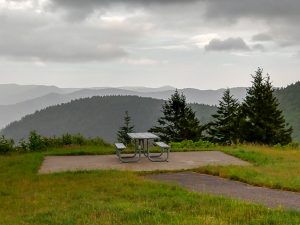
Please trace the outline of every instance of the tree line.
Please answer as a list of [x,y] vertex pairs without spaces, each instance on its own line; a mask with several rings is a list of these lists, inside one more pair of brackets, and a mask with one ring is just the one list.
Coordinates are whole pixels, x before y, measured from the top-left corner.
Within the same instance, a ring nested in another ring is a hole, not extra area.
[[[279,108],[279,104],[277,99],[274,95],[274,88],[271,83],[269,75],[263,76],[263,68],[258,68],[252,76],[252,86],[247,89],[247,95],[243,102],[239,103],[237,99],[231,94],[229,89],[225,90],[217,108],[217,112],[212,115],[213,121],[206,124],[201,124],[191,107],[187,104],[185,96],[177,91],[162,105],[162,111],[163,115],[157,120],[157,125],[152,127],[149,131],[157,134],[163,141],[170,142],[179,142],[185,140],[191,140],[196,141],[201,140],[208,140],[215,143],[225,144],[246,143],[252,143],[272,145],[278,144],[285,145],[291,142],[292,128],[286,122],[282,112]],[[120,129],[118,133],[118,140],[125,143],[129,143],[127,132],[133,132],[134,127],[130,122],[130,117],[127,111],[124,119],[125,123]]]

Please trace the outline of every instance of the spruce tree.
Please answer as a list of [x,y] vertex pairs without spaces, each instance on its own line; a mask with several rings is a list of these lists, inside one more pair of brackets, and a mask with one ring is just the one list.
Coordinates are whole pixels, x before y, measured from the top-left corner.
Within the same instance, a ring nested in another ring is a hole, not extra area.
[[208,133],[210,138],[213,142],[218,142],[224,144],[231,144],[237,142],[238,130],[238,119],[239,105],[238,100],[233,97],[230,93],[230,89],[226,89],[223,94],[223,98],[219,101],[219,105],[216,114],[211,116],[215,119],[209,125]]
[[149,131],[157,134],[162,140],[167,142],[174,141],[179,142],[183,140],[198,140],[201,136],[201,128],[199,120],[196,118],[195,113],[191,108],[191,107],[187,105],[185,96],[181,93],[180,95],[177,89],[174,94],[164,104],[162,108],[163,116],[158,119],[158,126],[155,126],[149,130]]
[[278,101],[274,95],[274,89],[271,84],[269,74],[265,78],[263,75],[263,69],[259,68],[258,69],[253,76],[252,86],[247,90],[247,95],[245,100],[241,108],[242,115],[241,113],[242,118],[240,122],[240,131],[241,139],[247,142],[265,144],[272,145],[280,143],[281,144],[287,144],[291,142],[291,138],[292,128],[287,125],[281,110],[279,110],[279,105]]
[[125,111],[124,122],[124,126],[120,127],[120,128],[117,134],[118,138],[118,142],[119,142],[123,143],[127,145],[130,144],[131,140],[129,136],[128,137],[128,133],[134,132],[134,127],[135,126],[131,125],[131,117],[129,115],[128,111]]

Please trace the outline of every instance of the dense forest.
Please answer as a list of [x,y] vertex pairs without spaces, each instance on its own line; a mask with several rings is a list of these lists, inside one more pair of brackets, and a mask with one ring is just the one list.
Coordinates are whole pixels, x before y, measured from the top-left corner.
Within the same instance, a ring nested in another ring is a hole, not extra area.
[[[106,96],[102,97],[96,96],[95,97],[80,99],[56,106],[52,106],[42,110],[38,111],[33,114],[26,116],[21,120],[10,124],[2,132],[5,136],[13,138],[18,141],[23,138],[26,138],[30,131],[35,130],[40,134],[46,136],[61,135],[65,133],[71,133],[73,134],[80,133],[85,136],[90,137],[100,136],[108,141],[116,141],[116,132],[123,123],[124,112],[127,111],[131,117],[132,121],[135,126],[135,131],[146,131],[153,126],[161,115],[161,107],[164,102],[163,100],[133,96]],[[190,104],[199,120],[203,123],[210,121],[210,117],[216,110],[217,107],[199,104]]]
[[292,134],[293,139],[299,142],[300,144],[300,90],[300,83],[299,81],[294,84],[292,84],[286,87],[287,88],[282,88],[275,91],[275,95],[278,99],[280,103],[280,107],[283,112],[287,122],[293,127],[293,136]]

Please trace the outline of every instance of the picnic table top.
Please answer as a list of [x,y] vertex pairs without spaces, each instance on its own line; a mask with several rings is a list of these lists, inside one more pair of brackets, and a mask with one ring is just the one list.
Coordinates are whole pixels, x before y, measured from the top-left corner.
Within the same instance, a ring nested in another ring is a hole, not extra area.
[[142,133],[128,133],[128,136],[133,139],[158,139],[160,138],[156,135],[152,133],[146,132]]

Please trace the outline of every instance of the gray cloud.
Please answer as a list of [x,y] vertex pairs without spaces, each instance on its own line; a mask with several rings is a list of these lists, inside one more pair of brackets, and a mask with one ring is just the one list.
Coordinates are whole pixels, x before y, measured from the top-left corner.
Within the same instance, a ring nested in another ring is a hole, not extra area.
[[[253,1],[245,0],[228,0],[224,1],[216,0],[184,0],[186,1],[178,0],[113,0],[115,1],[107,0],[89,0],[85,1],[79,0],[51,0],[51,6],[57,9],[60,8],[75,13],[87,15],[97,9],[106,8],[112,5],[116,5],[120,4],[130,6],[128,7],[137,6],[147,8],[156,5],[169,7],[174,4],[185,5],[190,5],[199,2],[203,3],[205,8],[205,14],[207,18],[215,20],[216,19],[226,19],[230,21],[236,21],[242,18],[248,17],[255,18],[259,17],[263,19],[272,18],[279,18],[287,20],[291,19],[300,18],[300,1],[296,0],[284,0],[286,1],[278,0],[251,0]],[[184,13],[183,11],[177,13]],[[199,8],[197,8],[198,12]]]
[[78,0],[51,0],[50,4],[48,5],[50,9],[54,10],[61,9],[67,12],[68,17],[72,19],[83,19],[93,12],[98,11],[104,13],[109,8],[113,6],[121,6],[119,5],[126,6],[127,10],[131,10],[133,6],[134,7],[149,8],[157,6],[165,5],[167,6],[176,4],[183,5],[194,3],[200,0],[184,0],[186,1],[178,0],[121,0],[113,0],[115,1],[107,0],[90,0],[86,1]]
[[272,38],[274,42],[283,47],[285,46],[300,45],[300,35],[299,29],[294,29],[297,27],[300,20],[300,0],[284,0],[286,1],[278,0],[254,0],[250,1],[246,0],[228,0],[224,1],[214,0],[202,0],[206,3],[205,18],[210,21],[222,22],[226,21],[230,25],[235,24],[243,19],[249,19],[256,22],[265,24],[268,28],[268,38],[258,35],[258,37],[254,37],[254,39],[265,39]]
[[253,51],[254,50],[261,51],[265,51],[265,49],[264,45],[260,44],[256,44],[252,46]]
[[223,40],[217,39],[213,39],[205,46],[205,50],[208,51],[249,51],[250,49],[243,39],[238,37],[239,38],[230,38]]
[[[24,10],[0,10],[0,56],[10,58],[18,58],[24,60],[35,58],[45,61],[70,62],[81,62],[110,60],[126,56],[132,53],[132,48],[137,49],[147,48],[158,49],[157,46],[180,46],[197,49],[194,43],[190,44],[188,40],[194,37],[213,33],[217,33],[216,37],[223,35],[227,38],[231,31],[235,32],[233,27],[244,18],[250,18],[261,26],[250,25],[251,33],[247,33],[248,26],[241,32],[244,36],[238,34],[239,38],[229,38],[224,40],[216,39],[211,40],[205,47],[205,51],[242,51],[257,50],[264,51],[264,45],[248,45],[242,38],[252,36],[252,41],[258,42],[269,41],[274,41],[280,48],[295,45],[300,45],[300,31],[296,28],[299,20],[300,0],[288,0],[284,1],[274,0],[270,4],[270,0],[229,0],[225,1],[211,0],[114,0],[49,0],[50,2],[44,9],[46,13],[38,14],[34,13],[34,9]],[[121,23],[113,22],[105,24],[101,19],[102,16],[123,16],[122,12],[130,17]],[[145,14],[137,17],[132,16],[139,9]],[[36,7],[40,6],[39,0],[33,0]],[[204,39],[203,44],[199,41],[201,48],[208,42]],[[16,2],[21,2],[26,0],[12,0]],[[225,20],[227,24],[219,23]],[[96,21],[89,22],[90,18]],[[232,29],[227,33],[226,29]],[[152,28],[144,28],[148,26]]]
[[214,0],[204,0],[207,5],[206,16],[212,19],[220,18],[225,19],[232,21],[247,17],[265,19],[270,19],[268,18],[276,19],[293,20],[300,17],[299,10],[300,12],[300,1],[296,0],[284,0],[286,1],[278,0],[251,0],[253,1],[245,0],[228,0],[224,1]]
[[[71,21],[78,20],[82,20],[96,11],[99,13],[105,13],[114,7],[122,5],[126,10],[131,11],[137,8],[141,8],[149,12],[153,21],[158,22],[160,27],[167,29],[171,28],[178,31],[187,30],[195,30],[195,28],[200,26],[204,23],[217,29],[220,24],[229,26],[234,25],[243,19],[250,19],[259,23],[264,23],[269,31],[269,37],[265,34],[259,34],[255,37],[253,37],[253,41],[266,41],[272,37],[273,41],[277,43],[281,46],[300,45],[300,37],[297,30],[298,22],[300,19],[300,0],[251,0],[228,0],[224,1],[216,0],[189,0],[185,1],[179,0],[117,0],[113,1],[109,0],[90,0],[86,1],[78,0],[51,0],[51,10],[62,10]],[[289,31],[284,33],[279,30],[283,27]]]
[[0,22],[1,26],[0,33],[0,57],[5,58],[29,61],[36,60],[46,62],[79,62],[100,61],[111,60],[129,55],[126,49],[127,45],[135,42],[140,36],[143,31],[143,27],[138,25],[124,24],[91,24],[87,23],[73,24],[68,24],[61,21],[52,15],[47,16],[33,13],[29,11],[6,11],[0,10]]
[[252,41],[260,41],[258,42],[272,41],[273,39],[273,37],[268,33],[259,33],[257,34],[252,37]]

